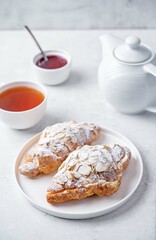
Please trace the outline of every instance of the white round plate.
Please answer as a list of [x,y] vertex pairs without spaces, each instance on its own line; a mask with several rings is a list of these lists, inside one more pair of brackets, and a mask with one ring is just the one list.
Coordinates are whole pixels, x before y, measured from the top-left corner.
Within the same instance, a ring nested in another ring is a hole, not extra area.
[[30,201],[32,205],[36,207],[42,211],[55,216],[64,218],[75,219],[82,219],[95,217],[103,215],[112,211],[116,209],[125,203],[130,198],[137,188],[141,180],[143,172],[143,166],[142,159],[138,151],[134,145],[126,138],[113,130],[108,129],[104,129],[104,133],[102,133],[100,139],[93,144],[106,144],[116,143],[125,146],[125,145],[131,150],[132,156],[129,166],[123,174],[122,182],[119,189],[116,193],[111,196],[98,197],[96,196],[89,197],[82,200],[75,200],[53,206],[46,202],[46,188],[50,185],[52,177],[54,173],[49,175],[39,176],[35,179],[30,179],[18,173],[18,168],[26,152],[38,141],[40,134],[37,135],[30,139],[20,150],[16,159],[15,171],[15,175],[17,183],[20,189],[26,198]]

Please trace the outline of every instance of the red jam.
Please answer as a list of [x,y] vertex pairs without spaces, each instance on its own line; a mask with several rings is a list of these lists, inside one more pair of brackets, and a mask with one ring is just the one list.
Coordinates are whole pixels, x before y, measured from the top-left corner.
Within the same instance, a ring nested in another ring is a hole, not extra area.
[[60,68],[66,65],[67,64],[67,60],[61,56],[55,55],[51,55],[53,56],[47,56],[48,60],[49,61],[45,61],[44,58],[39,59],[36,63],[36,65],[42,68],[47,69],[55,69]]

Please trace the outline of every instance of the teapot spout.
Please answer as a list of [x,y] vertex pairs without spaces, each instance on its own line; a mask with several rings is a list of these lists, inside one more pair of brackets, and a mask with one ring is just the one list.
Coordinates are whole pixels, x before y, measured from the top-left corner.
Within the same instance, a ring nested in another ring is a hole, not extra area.
[[123,42],[124,41],[119,38],[113,35],[113,34],[108,33],[106,34],[105,34],[101,36],[100,35],[100,40],[102,45],[102,49],[103,57],[110,56],[112,53],[113,49],[117,47],[117,46]]

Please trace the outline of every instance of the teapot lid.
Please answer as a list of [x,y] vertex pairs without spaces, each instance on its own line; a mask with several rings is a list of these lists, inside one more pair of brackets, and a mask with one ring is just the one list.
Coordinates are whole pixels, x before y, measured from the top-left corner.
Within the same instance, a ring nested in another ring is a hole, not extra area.
[[120,45],[116,48],[114,50],[114,56],[119,60],[126,63],[140,63],[146,61],[151,58],[152,54],[150,50],[146,47],[141,44],[141,42],[140,38],[134,36],[130,36],[128,37],[127,37],[124,44]]

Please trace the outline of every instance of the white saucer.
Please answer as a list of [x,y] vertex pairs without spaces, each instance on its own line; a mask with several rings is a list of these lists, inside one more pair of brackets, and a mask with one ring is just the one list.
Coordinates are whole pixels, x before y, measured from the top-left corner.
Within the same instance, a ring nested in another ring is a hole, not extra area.
[[128,146],[132,154],[132,158],[129,165],[127,169],[123,174],[122,182],[118,192],[111,196],[101,197],[94,196],[87,198],[83,200],[75,200],[65,203],[54,206],[47,203],[46,198],[46,188],[50,185],[53,174],[45,176],[39,176],[35,179],[30,179],[18,173],[18,167],[23,157],[28,150],[38,141],[40,134],[37,135],[32,138],[22,147],[17,156],[16,160],[15,171],[15,175],[17,183],[21,191],[24,195],[31,203],[32,205],[36,207],[42,211],[55,216],[63,218],[76,219],[82,219],[95,217],[103,215],[112,211],[116,209],[125,203],[130,198],[137,188],[141,180],[143,172],[143,166],[142,159],[138,151],[134,145],[126,138],[113,130],[108,129],[104,129],[104,133],[102,134],[100,138],[95,144],[117,143],[119,144]]

